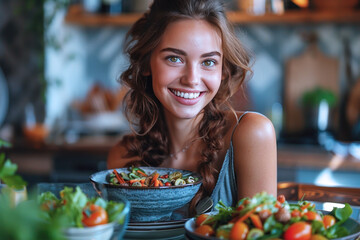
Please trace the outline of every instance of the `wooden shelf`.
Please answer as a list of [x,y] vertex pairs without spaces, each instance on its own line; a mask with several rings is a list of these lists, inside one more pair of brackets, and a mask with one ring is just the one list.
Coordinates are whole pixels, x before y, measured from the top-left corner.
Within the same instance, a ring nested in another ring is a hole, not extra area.
[[127,13],[117,15],[103,14],[95,14],[86,12],[80,4],[75,4],[70,6],[67,13],[65,17],[65,22],[69,24],[79,25],[91,27],[102,26],[106,25],[121,26],[130,26],[143,15],[140,13]]
[[292,24],[315,23],[324,23],[328,22],[335,23],[360,23],[360,11],[344,11],[334,12],[320,11],[316,12],[312,11],[294,11],[292,12],[287,12],[283,14],[279,15],[279,14],[253,15],[246,14],[239,12],[228,12],[227,14],[230,21],[237,24],[250,24],[254,23],[269,24]]
[[[316,12],[314,11],[297,11],[289,12],[279,15],[275,14],[255,15],[251,15],[240,12],[228,12],[227,14],[230,21],[236,24],[252,24],[256,23],[265,24],[292,24],[315,23],[324,23],[328,22],[337,23],[360,23],[360,10],[349,10],[347,11],[320,11]],[[94,14],[86,12],[83,8],[81,4],[74,4],[69,7],[67,14],[64,21],[68,24],[78,25],[91,27],[111,25],[112,26],[130,26],[143,15],[140,13],[126,13],[117,15],[103,14]]]

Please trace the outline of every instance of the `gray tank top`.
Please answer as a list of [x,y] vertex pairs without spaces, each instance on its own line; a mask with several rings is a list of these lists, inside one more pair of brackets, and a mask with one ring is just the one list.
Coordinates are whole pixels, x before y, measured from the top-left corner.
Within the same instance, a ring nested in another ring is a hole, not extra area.
[[218,178],[217,182],[210,198],[213,200],[213,210],[220,199],[226,206],[234,206],[237,202],[237,198],[238,194],[237,191],[237,187],[236,176],[234,171],[233,150],[232,138],[234,133],[235,129],[239,123],[242,118],[247,112],[244,112],[239,118],[237,123],[233,130],[231,137],[230,146],[227,152],[221,169]]

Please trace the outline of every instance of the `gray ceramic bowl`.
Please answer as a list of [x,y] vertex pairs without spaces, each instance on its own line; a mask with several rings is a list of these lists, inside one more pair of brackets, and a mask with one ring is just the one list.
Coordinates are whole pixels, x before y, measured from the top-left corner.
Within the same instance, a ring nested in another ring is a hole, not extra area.
[[[90,179],[95,189],[101,196],[110,200],[116,201],[122,197],[124,197],[131,202],[131,208],[130,221],[135,222],[143,222],[164,221],[169,219],[173,211],[182,207],[190,202],[199,189],[202,183],[201,175],[189,171],[170,168],[141,167],[148,175],[156,171],[161,175],[171,173],[177,171],[187,174],[190,173],[193,177],[197,177],[199,180],[195,183],[176,186],[148,187],[141,187],[119,186],[110,185],[106,180],[106,176],[114,170],[111,169],[95,173],[90,176]],[[117,172],[128,172],[127,168],[117,168]]]

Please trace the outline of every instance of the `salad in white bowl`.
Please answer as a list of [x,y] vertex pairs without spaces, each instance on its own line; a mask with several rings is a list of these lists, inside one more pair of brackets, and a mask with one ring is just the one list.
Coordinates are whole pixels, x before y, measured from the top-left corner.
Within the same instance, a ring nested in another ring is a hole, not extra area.
[[49,191],[40,194],[38,200],[43,211],[43,217],[48,220],[55,219],[62,221],[64,228],[64,234],[67,239],[72,240],[93,239],[106,240],[111,238],[116,230],[116,235],[123,234],[127,225],[130,207],[130,203],[125,199],[117,202],[111,201],[107,201],[99,197],[88,198],[79,187],[74,188],[64,187],[64,189],[60,191],[60,199],[54,193]]

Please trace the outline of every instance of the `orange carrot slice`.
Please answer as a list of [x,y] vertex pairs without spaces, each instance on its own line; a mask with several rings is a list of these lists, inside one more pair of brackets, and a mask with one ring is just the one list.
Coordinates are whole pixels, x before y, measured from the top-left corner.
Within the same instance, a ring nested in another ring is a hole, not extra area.
[[249,216],[252,222],[256,228],[263,230],[263,225],[259,216],[260,215],[254,214],[252,214]]
[[120,184],[125,183],[125,180],[120,176],[116,170],[115,168],[113,171],[116,177]]
[[138,179],[133,179],[129,180],[130,185],[131,185],[135,182],[140,182],[140,180]]
[[143,172],[139,170],[137,170],[137,174],[138,173],[143,176],[146,177],[148,177],[146,176],[148,175]]
[[159,180],[157,178],[154,182],[154,186],[157,187],[159,186]]

